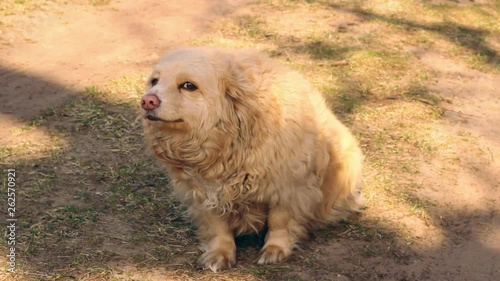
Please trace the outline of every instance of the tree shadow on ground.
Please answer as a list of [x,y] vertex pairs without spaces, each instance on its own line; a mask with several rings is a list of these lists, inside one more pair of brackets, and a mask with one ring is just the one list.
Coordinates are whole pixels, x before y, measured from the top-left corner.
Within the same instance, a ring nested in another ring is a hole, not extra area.
[[[49,279],[68,278],[78,273],[93,272],[104,275],[109,272],[108,263],[134,260],[134,265],[146,261],[149,253],[161,252],[162,257],[155,258],[161,260],[183,249],[198,252],[190,246],[195,244],[190,225],[184,220],[183,209],[173,202],[168,185],[168,179],[164,171],[144,149],[138,110],[138,102],[122,103],[107,99],[93,90],[91,93],[69,92],[65,100],[43,105],[48,108],[30,120],[19,111],[11,110],[12,119],[21,119],[31,124],[15,137],[23,139],[25,145],[2,150],[1,169],[15,168],[17,173],[17,235],[19,279]],[[12,87],[10,97],[26,97],[28,87],[38,92],[28,101],[34,105],[47,93],[60,90],[64,86],[39,76],[17,72],[1,66],[0,73],[9,73],[9,79],[14,85],[20,81],[27,84],[20,87]],[[34,151],[32,147],[41,145],[39,139],[24,139],[32,131],[43,131],[48,140],[41,151]],[[159,240],[152,238],[153,233],[163,237]],[[0,196],[3,200],[7,194],[5,189]]]
[[485,40],[486,36],[490,35],[490,32],[486,30],[467,26],[450,22],[446,22],[431,24],[424,24],[408,20],[404,18],[396,16],[387,16],[368,11],[358,7],[348,8],[342,5],[330,3],[323,3],[328,7],[335,11],[349,12],[369,21],[378,21],[402,27],[409,31],[414,31],[423,30],[432,32],[442,36],[452,43],[456,44],[471,51],[477,56],[484,58],[485,62],[494,66],[499,67],[500,65],[500,59],[497,51],[487,44]]

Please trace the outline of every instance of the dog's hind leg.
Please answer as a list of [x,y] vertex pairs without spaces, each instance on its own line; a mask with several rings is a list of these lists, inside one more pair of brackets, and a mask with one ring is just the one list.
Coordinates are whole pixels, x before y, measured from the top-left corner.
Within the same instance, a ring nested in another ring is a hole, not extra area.
[[276,208],[271,209],[268,216],[268,231],[265,239],[265,243],[261,251],[261,255],[258,261],[258,264],[262,264],[277,263],[290,256],[293,248],[298,241],[306,236],[307,231],[305,227],[298,224],[296,220],[294,220],[291,213],[288,208],[274,207]]

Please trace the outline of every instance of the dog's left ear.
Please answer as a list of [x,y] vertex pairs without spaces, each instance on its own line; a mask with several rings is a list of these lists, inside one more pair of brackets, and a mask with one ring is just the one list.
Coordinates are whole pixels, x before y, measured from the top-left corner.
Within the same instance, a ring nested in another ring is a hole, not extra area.
[[252,78],[249,73],[245,72],[244,68],[236,63],[233,59],[229,58],[225,58],[225,62],[224,65],[226,66],[221,77],[220,85],[222,88],[226,96],[236,101],[243,102],[247,99],[249,99],[244,96],[251,96],[256,90],[255,84]]
[[228,121],[237,127],[240,138],[245,139],[250,139],[255,125],[259,118],[260,111],[257,107],[256,109],[257,103],[255,96],[257,89],[255,83],[249,73],[232,58],[225,58],[223,73],[220,76],[219,87],[224,96],[227,106],[226,110]]

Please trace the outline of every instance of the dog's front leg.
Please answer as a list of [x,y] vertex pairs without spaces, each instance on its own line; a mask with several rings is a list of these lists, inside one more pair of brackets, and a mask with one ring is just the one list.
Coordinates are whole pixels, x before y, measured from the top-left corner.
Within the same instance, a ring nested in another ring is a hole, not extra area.
[[235,264],[236,258],[236,249],[233,232],[226,221],[218,215],[210,211],[204,211],[200,210],[194,213],[198,229],[198,234],[202,248],[205,252],[200,259],[201,264],[205,267],[210,269],[215,272],[222,269],[230,267]]
[[266,264],[279,262],[291,255],[292,249],[297,241],[304,236],[306,232],[304,227],[298,224],[296,220],[293,217],[288,208],[282,208],[278,207],[270,210],[268,217],[268,231],[266,236],[265,243],[261,251],[261,255],[258,261],[258,264]]

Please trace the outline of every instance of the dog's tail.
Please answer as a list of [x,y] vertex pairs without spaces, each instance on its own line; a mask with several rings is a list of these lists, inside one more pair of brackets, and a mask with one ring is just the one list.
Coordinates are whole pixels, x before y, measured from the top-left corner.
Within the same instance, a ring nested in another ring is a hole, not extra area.
[[322,187],[324,197],[318,214],[320,220],[331,222],[346,218],[350,213],[360,212],[365,203],[361,191],[362,182],[361,179],[362,163],[364,158],[357,142],[351,134],[347,132],[346,137],[338,142],[333,142],[329,150],[330,158],[329,164]]

